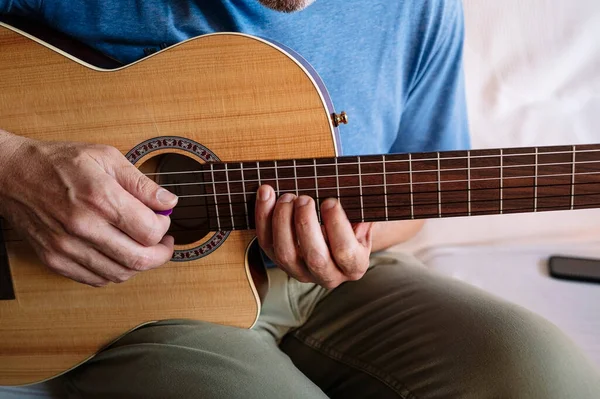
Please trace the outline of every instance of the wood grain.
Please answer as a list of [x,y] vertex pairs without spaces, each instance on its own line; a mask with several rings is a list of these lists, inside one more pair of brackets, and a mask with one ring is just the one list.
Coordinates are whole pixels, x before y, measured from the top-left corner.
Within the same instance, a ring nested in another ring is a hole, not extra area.
[[[113,145],[124,154],[145,140],[161,136],[187,137],[208,147],[222,160],[249,161],[310,156],[322,157],[335,155],[331,124],[321,94],[300,66],[276,48],[261,41],[240,35],[212,35],[189,41],[117,71],[97,71],[68,59],[6,28],[0,27],[0,126],[7,131],[40,140],[80,141]],[[33,256],[30,248],[24,242],[8,242],[7,247],[16,296],[15,301],[0,301],[0,386],[35,382],[58,374],[83,361],[101,348],[129,330],[149,321],[178,318],[198,319],[248,328],[256,321],[260,305],[245,265],[246,250],[254,235],[251,230],[232,233],[222,246],[208,256],[197,261],[169,263],[160,268],[137,276],[126,283],[97,289],[78,284],[50,272]]]

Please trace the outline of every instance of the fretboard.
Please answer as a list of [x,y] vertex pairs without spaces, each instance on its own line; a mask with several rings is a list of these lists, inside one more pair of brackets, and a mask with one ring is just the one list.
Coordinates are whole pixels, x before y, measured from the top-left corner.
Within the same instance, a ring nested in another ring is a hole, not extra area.
[[254,209],[257,188],[263,184],[271,185],[279,196],[285,193],[311,196],[318,203],[329,197],[338,197],[351,222],[419,219],[582,209],[600,207],[600,145],[578,145],[529,148],[516,148],[366,156],[250,162],[211,163],[203,165],[201,170],[181,175],[175,185],[169,188],[181,196],[179,206],[197,206],[198,200],[206,207],[210,228],[214,230],[254,229]]

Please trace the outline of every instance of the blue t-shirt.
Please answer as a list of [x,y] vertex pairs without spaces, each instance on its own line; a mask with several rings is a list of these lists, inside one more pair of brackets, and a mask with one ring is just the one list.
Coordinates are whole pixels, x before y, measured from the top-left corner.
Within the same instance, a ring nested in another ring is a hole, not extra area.
[[55,29],[63,32],[125,63],[143,58],[147,53],[201,34],[223,31],[242,32],[274,40],[298,52],[316,69],[327,87],[337,110],[346,110],[352,123],[341,128],[342,150],[344,155],[352,155],[466,149],[469,145],[462,65],[462,49],[464,32],[461,0],[319,0],[301,12],[286,14],[270,10],[255,0],[129,0],[112,1],[92,0],[0,0],[0,13],[35,17]]

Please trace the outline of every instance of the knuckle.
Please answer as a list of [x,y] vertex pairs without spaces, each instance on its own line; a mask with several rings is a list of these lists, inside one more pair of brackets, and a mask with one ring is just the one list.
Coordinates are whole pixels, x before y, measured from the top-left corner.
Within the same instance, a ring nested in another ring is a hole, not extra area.
[[326,270],[330,264],[329,263],[327,258],[317,251],[309,251],[304,258],[307,265],[309,267],[316,272],[322,272]]
[[279,247],[275,247],[274,250],[276,261],[281,265],[287,266],[292,265],[295,263],[295,258],[294,254],[290,251],[284,248]]
[[364,275],[366,271],[367,270],[358,270],[350,273],[347,277],[349,281],[357,281],[361,279]]
[[108,157],[112,158],[115,157],[119,157],[122,155],[120,151],[114,147],[113,146],[103,145],[98,145],[97,149],[103,154]]
[[129,280],[133,275],[133,273],[121,273],[116,275],[114,275],[112,280],[113,282],[118,284],[123,283]]
[[112,221],[118,221],[122,216],[118,206],[114,202],[110,200],[111,196],[102,185],[98,185],[98,187],[91,188],[87,194],[86,203],[88,207],[98,214]]
[[71,250],[71,246],[68,238],[64,236],[60,235],[51,238],[48,243],[54,251],[65,254],[69,254]]
[[310,223],[310,219],[309,215],[307,215],[303,213],[304,214],[296,214],[295,217],[296,224],[299,228],[304,229],[310,228],[309,227]]
[[295,277],[299,282],[306,283],[310,283],[314,281],[308,276],[303,274]]
[[69,219],[64,226],[66,232],[72,235],[81,237],[86,235],[89,231],[89,225],[87,221],[83,218],[76,215],[72,215]]
[[66,151],[68,157],[73,165],[79,166],[88,162],[90,158],[87,150],[89,149],[84,146],[70,146]]
[[97,288],[101,288],[107,286],[109,282],[104,280],[97,280],[95,281],[87,282],[87,284],[93,287]]
[[145,271],[151,269],[153,265],[152,259],[150,257],[143,255],[134,258],[131,263],[130,262],[129,268],[136,271]]
[[136,169],[132,167],[135,172],[133,176],[135,188],[135,192],[144,193],[149,191],[154,190],[156,184]]
[[356,265],[357,256],[355,251],[351,248],[344,248],[339,250],[335,254],[336,260],[338,264],[344,266],[348,267],[352,267]]
[[163,231],[154,225],[144,230],[141,236],[142,244],[145,244],[149,246],[153,246],[158,244],[161,240],[163,236]]
[[49,251],[44,251],[41,255],[41,261],[45,264],[51,269],[57,272],[63,271],[64,263],[61,257],[54,253]]
[[330,290],[335,288],[339,286],[341,283],[340,281],[330,280],[326,280],[328,281],[323,281],[320,285],[324,288]]

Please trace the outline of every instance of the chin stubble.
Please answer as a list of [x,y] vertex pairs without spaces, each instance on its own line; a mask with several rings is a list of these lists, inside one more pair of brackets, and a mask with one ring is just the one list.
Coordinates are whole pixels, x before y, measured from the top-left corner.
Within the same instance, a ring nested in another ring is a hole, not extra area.
[[316,0],[258,0],[265,6],[274,10],[288,13],[298,11],[303,9],[307,7]]

